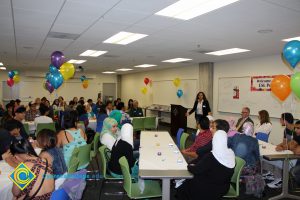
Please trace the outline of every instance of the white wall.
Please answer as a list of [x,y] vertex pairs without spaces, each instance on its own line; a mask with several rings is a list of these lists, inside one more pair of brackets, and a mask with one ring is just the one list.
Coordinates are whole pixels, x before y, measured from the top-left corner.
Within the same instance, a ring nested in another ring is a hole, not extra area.
[[[263,57],[244,60],[240,60],[225,62],[215,63],[214,68],[214,79],[213,92],[214,90],[213,99],[213,113],[215,118],[223,118],[225,119],[229,117],[239,118],[240,116],[239,114],[223,113],[217,111],[218,99],[218,79],[221,77],[230,77],[249,76],[266,75],[289,74],[293,74],[293,71],[282,62],[280,54],[273,56]],[[270,118],[273,125],[273,129],[271,133],[269,141],[275,144],[281,143],[283,136],[283,128],[280,124],[278,119],[280,116],[277,118]],[[250,117],[257,123],[258,123],[257,113],[251,113],[255,115]]]
[[[152,88],[148,87],[148,91],[145,95],[141,93],[141,88],[145,86],[144,82],[144,78],[147,77],[155,81],[172,80],[177,77],[181,79],[198,79],[199,75],[199,66],[182,67],[151,71],[147,72],[134,73],[132,74],[122,75],[121,90],[121,98],[126,105],[129,99],[135,99],[139,101],[139,106],[142,107],[150,106],[153,102],[153,93]],[[194,115],[188,116],[188,126],[195,128],[195,122]],[[170,91],[154,91],[157,93],[164,93]],[[197,91],[194,92],[193,96],[195,96]],[[171,88],[175,86],[170,85]],[[191,108],[194,105],[190,105]],[[169,95],[174,95],[173,93]]]

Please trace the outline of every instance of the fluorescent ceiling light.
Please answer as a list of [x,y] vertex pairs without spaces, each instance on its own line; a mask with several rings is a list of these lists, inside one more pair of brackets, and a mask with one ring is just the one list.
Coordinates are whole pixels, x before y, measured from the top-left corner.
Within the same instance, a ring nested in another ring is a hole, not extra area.
[[135,66],[133,67],[142,68],[146,68],[156,66],[158,65],[148,64],[143,64],[141,65]]
[[163,62],[175,63],[187,61],[191,60],[193,59],[185,58],[173,58],[175,59],[171,59],[162,61]]
[[163,9],[156,13],[154,14],[158,15],[170,17],[184,20],[188,20],[198,16],[212,11],[225,6],[233,3],[238,1],[240,0],[181,0]]
[[233,54],[245,52],[247,52],[251,50],[236,48],[232,48],[230,49],[229,49],[217,51],[205,53],[206,54],[220,56],[224,55]]
[[6,67],[0,67],[0,70],[6,70]]
[[0,62],[0,66],[3,66],[3,64],[4,63]]
[[285,39],[281,40],[287,42],[294,40],[296,40],[300,41],[300,36],[297,37]]
[[105,71],[101,73],[108,74],[113,74],[117,72],[109,71]]
[[149,35],[136,33],[124,32],[120,32],[116,34],[104,41],[103,42],[103,43],[107,43],[118,44],[125,45],[133,42],[143,38]]
[[76,60],[72,59],[67,62],[69,63],[77,64],[81,64],[87,61],[85,60]]
[[126,68],[121,68],[116,70],[117,71],[130,71],[134,69]]
[[97,57],[103,54],[107,53],[107,51],[103,51],[91,50],[86,50],[86,51],[80,54],[79,56],[84,56]]

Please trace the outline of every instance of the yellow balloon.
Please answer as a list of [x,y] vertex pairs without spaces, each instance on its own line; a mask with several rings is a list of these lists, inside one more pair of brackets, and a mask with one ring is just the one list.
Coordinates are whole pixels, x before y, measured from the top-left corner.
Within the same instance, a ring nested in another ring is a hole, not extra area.
[[147,92],[147,88],[146,87],[142,87],[144,88],[141,88],[141,92],[144,94],[148,93]]
[[86,89],[87,88],[89,84],[88,80],[84,80],[82,83],[83,88]]
[[180,78],[176,78],[173,80],[173,84],[177,87],[179,87],[181,83],[181,82]]
[[73,64],[65,62],[62,66],[61,64],[60,71],[65,81],[66,80],[67,80],[73,77],[75,72],[75,68]]
[[16,84],[20,82],[20,76],[18,75],[15,75],[13,78],[15,84],[16,82]]

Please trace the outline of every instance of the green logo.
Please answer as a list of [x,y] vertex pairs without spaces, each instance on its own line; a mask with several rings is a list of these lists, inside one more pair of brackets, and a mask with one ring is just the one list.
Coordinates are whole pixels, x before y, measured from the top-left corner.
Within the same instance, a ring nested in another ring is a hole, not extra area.
[[21,163],[20,163],[10,175],[9,177],[11,181],[12,181],[22,190],[28,186],[28,184],[29,184],[33,181],[36,176],[23,162]]

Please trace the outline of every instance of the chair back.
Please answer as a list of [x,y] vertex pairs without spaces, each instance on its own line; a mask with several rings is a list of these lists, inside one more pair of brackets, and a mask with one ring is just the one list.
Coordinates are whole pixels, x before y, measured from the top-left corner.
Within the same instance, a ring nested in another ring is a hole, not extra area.
[[101,167],[101,172],[104,178],[106,179],[108,178],[107,173],[107,162],[108,162],[107,158],[105,154],[107,153],[105,152],[110,150],[106,147],[108,146],[103,145],[99,148],[101,163],[100,161],[101,165],[100,163]]
[[95,153],[96,154],[97,149],[98,151],[99,145],[100,133],[96,133],[94,136],[93,143],[93,150]]
[[[69,162],[68,171],[68,173],[74,173],[76,172],[79,165],[79,159],[76,157],[74,157],[72,156]],[[78,154],[78,148],[77,150],[77,156]]]
[[68,195],[64,189],[62,188],[59,189],[54,191],[53,191],[51,195],[50,200],[68,200],[70,199]]
[[181,136],[184,131],[184,129],[183,128],[179,128],[176,135],[176,140],[178,148],[180,148],[180,144]]
[[236,165],[234,169],[234,173],[231,179],[231,183],[235,183],[236,185],[236,196],[239,196],[239,185],[240,177],[242,170],[246,163],[243,159],[236,156],[235,158],[236,164]]
[[25,130],[25,132],[28,134],[26,135],[30,135],[29,126],[29,124],[28,123],[24,123],[23,126]]
[[186,133],[182,133],[180,140],[180,150],[186,149],[186,143],[187,139],[189,136],[190,135]]
[[134,117],[132,120],[133,130],[135,131],[144,130],[144,122],[145,118],[143,117]]
[[144,129],[156,129],[157,127],[156,121],[156,117],[145,117],[144,122]]
[[131,192],[132,185],[132,181],[130,173],[129,168],[128,162],[125,156],[122,156],[119,160],[119,164],[120,164],[124,180],[123,185],[123,187],[129,197],[133,196],[132,195],[132,190]]
[[256,139],[266,142],[268,142],[269,136],[267,133],[259,132],[257,133],[256,134]]
[[91,155],[91,146],[93,145],[89,144],[88,144],[81,146],[77,147],[79,151],[78,155],[79,163],[78,169],[82,169],[87,167],[87,166],[90,162],[91,158],[90,153]]
[[54,122],[50,123],[38,123],[37,126],[35,134],[36,132],[36,137],[37,135],[41,130],[45,129],[49,129],[55,132],[56,132],[56,130],[55,123]]

